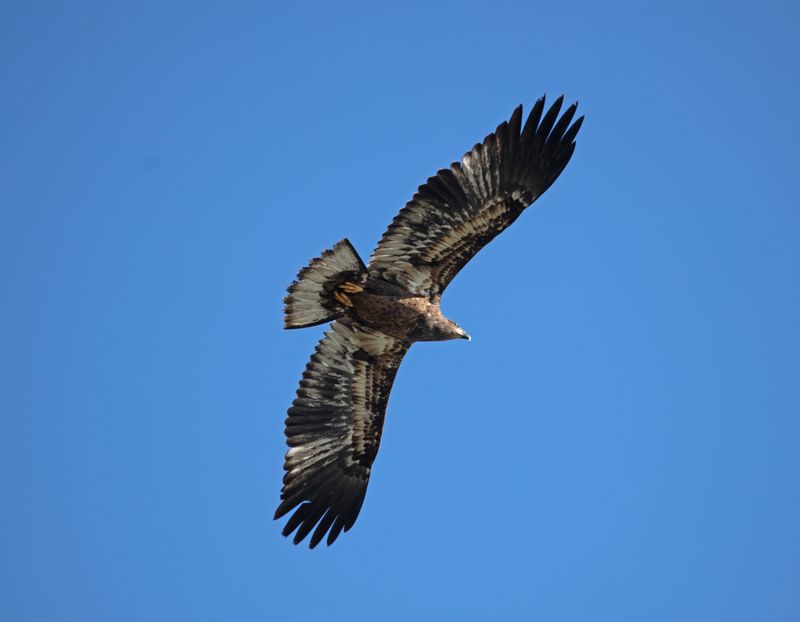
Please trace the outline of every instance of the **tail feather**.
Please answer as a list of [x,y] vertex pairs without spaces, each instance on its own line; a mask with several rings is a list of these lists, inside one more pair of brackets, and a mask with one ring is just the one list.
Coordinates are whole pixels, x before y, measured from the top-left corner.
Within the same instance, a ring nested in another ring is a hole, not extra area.
[[287,295],[284,299],[284,327],[288,329],[312,326],[330,321],[340,317],[347,311],[332,295],[337,286],[346,281],[361,283],[366,277],[367,269],[348,239],[342,239],[333,248],[323,252],[320,257],[314,259],[298,273],[296,280],[289,286]]

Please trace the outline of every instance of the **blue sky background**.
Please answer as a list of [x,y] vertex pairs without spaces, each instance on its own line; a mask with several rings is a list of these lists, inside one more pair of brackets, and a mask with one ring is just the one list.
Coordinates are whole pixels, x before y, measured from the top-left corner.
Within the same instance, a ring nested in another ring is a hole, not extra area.
[[[12,621],[324,620],[497,619],[652,621],[800,620],[800,218],[798,214],[799,4],[790,2],[660,3],[287,3],[5,2],[0,7],[0,413],[0,619]],[[447,291],[443,309],[473,335],[473,341],[416,345],[405,359],[392,394],[382,447],[360,519],[333,547],[309,551],[284,540],[272,518],[282,477],[284,415],[321,328],[282,332],[281,301],[286,286],[308,259],[347,235],[366,258],[390,219],[428,176],[458,157],[523,103],[564,92],[587,116],[573,161],[544,198],[470,264]]]

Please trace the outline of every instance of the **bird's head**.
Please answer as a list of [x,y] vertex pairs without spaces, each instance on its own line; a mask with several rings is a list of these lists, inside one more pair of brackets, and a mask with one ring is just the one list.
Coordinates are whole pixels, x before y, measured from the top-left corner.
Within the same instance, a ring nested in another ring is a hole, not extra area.
[[456,323],[444,316],[438,305],[438,300],[435,300],[433,305],[430,305],[426,313],[420,315],[418,325],[413,337],[413,341],[441,341],[459,339],[464,339],[471,340],[471,336]]
[[456,323],[450,320],[446,320],[447,325],[446,323],[443,339],[449,340],[450,339],[464,339],[471,340],[471,336],[465,331]]

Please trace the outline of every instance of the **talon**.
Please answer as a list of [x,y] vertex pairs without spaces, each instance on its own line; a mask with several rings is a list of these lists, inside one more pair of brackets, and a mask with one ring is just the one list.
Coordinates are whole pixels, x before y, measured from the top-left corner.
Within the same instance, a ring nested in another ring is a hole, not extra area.
[[337,290],[333,292],[333,297],[341,304],[347,307],[353,307],[353,304],[347,295]]
[[363,291],[363,287],[357,284],[350,282],[345,282],[339,285],[339,289],[347,293],[358,293]]

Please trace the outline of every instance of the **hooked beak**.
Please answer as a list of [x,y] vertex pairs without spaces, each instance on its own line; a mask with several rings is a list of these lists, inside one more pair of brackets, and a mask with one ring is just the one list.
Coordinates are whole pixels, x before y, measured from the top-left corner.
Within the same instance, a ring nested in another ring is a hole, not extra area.
[[458,332],[459,337],[466,340],[471,341],[471,336],[465,331],[459,327]]

